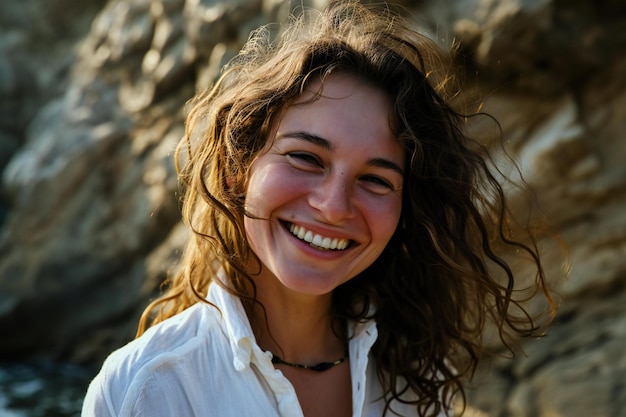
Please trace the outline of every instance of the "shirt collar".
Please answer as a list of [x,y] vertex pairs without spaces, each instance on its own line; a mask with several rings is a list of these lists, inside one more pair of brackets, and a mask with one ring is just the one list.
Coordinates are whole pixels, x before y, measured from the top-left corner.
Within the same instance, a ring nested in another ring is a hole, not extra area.
[[[240,299],[236,296],[230,293],[216,283],[212,283],[209,287],[207,298],[208,301],[217,306],[221,313],[222,325],[226,332],[233,354],[234,359],[233,364],[236,370],[241,371],[249,366],[251,359],[253,345],[256,345],[256,340],[248,319]],[[218,274],[219,279],[224,283],[224,273],[221,269]]]
[[376,340],[378,335],[377,325],[375,319],[371,319],[361,322],[351,322],[349,326],[349,331],[351,336],[352,336],[351,340],[355,342],[363,349],[367,352],[369,351]]

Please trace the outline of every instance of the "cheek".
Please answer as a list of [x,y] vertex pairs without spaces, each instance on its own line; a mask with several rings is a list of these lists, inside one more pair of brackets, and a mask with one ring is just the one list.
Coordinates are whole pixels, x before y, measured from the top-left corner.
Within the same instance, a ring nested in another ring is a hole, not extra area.
[[276,166],[268,166],[255,171],[249,180],[246,195],[246,210],[252,214],[259,216],[267,216],[275,209],[302,194],[306,188],[305,182],[299,176],[289,172]]
[[369,219],[370,227],[375,237],[380,240],[380,244],[386,245],[393,235],[398,225],[401,209],[401,204],[398,202],[391,202],[393,203],[379,205],[376,209],[369,212]]

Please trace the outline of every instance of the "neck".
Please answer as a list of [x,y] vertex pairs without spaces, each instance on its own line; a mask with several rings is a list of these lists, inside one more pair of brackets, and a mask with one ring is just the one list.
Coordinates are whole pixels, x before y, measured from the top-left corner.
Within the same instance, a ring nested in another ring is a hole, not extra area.
[[331,311],[332,294],[318,295],[305,295],[294,292],[281,285],[269,287],[257,284],[257,298],[265,308],[265,312],[257,305],[248,310],[248,315],[258,343],[261,348],[279,356],[286,361],[305,364],[334,361],[345,353],[345,341],[336,335],[340,331],[334,332]]

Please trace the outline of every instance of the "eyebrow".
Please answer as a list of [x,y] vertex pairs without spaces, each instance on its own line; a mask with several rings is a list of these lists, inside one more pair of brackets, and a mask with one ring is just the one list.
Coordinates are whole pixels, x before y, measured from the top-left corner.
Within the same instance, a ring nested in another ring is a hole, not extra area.
[[[324,138],[308,132],[300,131],[296,131],[294,132],[289,132],[279,135],[276,139],[290,138],[301,139],[328,150],[332,151],[334,147],[331,142]],[[367,163],[371,166],[392,170],[403,176],[404,176],[404,170],[396,163],[387,159],[381,158],[370,158]]]
[[326,139],[311,133],[300,131],[294,132],[289,132],[279,135],[277,139],[290,138],[302,139],[313,144],[321,147],[327,150],[333,150],[333,146],[331,142]]
[[392,170],[404,177],[404,170],[396,163],[386,159],[382,158],[375,158],[368,160],[368,165],[387,169]]

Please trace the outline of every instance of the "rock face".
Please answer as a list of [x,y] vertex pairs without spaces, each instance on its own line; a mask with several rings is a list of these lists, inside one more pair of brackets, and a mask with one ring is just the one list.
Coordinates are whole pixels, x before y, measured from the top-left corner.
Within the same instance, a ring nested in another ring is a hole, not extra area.
[[[132,338],[138,316],[176,259],[187,233],[180,225],[172,151],[183,132],[184,104],[196,90],[208,85],[226,60],[237,51],[251,30],[264,23],[285,19],[290,7],[285,0],[94,0],[81,2],[80,9],[72,1],[14,0],[0,3],[0,220],[0,353],[6,360],[27,356],[47,356],[97,365],[107,353]],[[469,395],[467,415],[497,417],[626,416],[626,308],[626,57],[626,6],[620,1],[499,0],[445,0],[441,1],[402,1],[423,28],[449,45],[454,37],[459,43],[459,61],[488,111],[501,123],[508,153],[521,164],[523,176],[536,192],[531,196],[511,188],[510,195],[518,208],[546,222],[568,246],[571,266],[569,279],[557,287],[562,308],[545,338],[524,342],[525,356],[495,360],[481,368]],[[549,276],[561,277],[561,249],[547,240],[543,244]],[[497,130],[493,124],[478,122],[473,132],[490,141]],[[503,172],[511,168],[502,157]],[[318,8],[327,1],[310,2]]]

